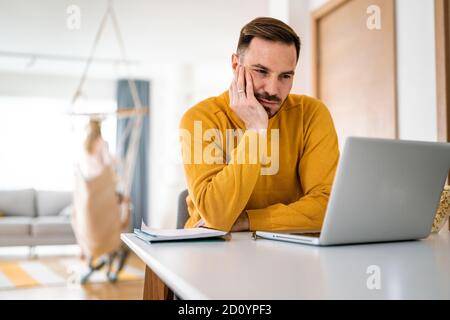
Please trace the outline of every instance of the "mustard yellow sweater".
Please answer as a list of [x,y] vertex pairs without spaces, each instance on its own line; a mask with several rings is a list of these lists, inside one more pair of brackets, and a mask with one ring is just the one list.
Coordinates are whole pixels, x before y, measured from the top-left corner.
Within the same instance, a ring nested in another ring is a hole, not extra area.
[[[184,115],[180,124],[180,132],[186,181],[189,192],[187,203],[190,216],[184,227],[191,228],[202,218],[210,228],[228,231],[242,212],[247,211],[251,230],[321,229],[339,157],[338,140],[330,113],[322,102],[307,96],[290,94],[276,115],[269,120],[267,139],[268,150],[265,157],[257,157],[251,161],[249,141],[255,137],[261,139],[261,134],[254,131],[245,131],[245,125],[230,108],[228,90],[219,96],[206,99],[188,110]],[[243,135],[230,136],[229,129],[242,129]],[[276,144],[272,144],[278,133],[278,158],[276,158]],[[213,161],[207,155],[214,155]]]

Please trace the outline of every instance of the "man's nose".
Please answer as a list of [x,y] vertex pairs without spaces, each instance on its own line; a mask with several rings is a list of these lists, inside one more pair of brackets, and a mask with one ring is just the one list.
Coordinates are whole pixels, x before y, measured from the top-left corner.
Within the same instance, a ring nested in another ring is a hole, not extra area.
[[269,94],[271,96],[278,96],[278,79],[275,77],[268,77],[270,78],[266,79],[264,86],[265,92]]

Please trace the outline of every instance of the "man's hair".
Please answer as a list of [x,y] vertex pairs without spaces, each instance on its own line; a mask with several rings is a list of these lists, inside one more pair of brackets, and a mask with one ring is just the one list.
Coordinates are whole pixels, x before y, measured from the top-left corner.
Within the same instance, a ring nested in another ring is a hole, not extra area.
[[256,37],[275,42],[281,42],[287,44],[294,44],[296,49],[297,59],[298,62],[301,45],[300,38],[292,28],[280,20],[268,17],[259,17],[246,24],[241,30],[237,48],[237,53],[242,54],[248,47],[252,39]]

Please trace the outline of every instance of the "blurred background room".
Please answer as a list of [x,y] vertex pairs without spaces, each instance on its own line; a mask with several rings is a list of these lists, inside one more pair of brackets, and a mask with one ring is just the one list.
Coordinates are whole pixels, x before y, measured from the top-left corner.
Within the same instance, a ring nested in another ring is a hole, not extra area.
[[[73,228],[75,178],[85,145],[90,118],[100,120],[103,165],[114,164],[122,168],[118,178],[127,170],[127,154],[133,154],[132,170],[120,199],[132,213],[125,229],[139,228],[143,219],[154,228],[176,228],[178,195],[186,188],[180,152],[178,127],[182,114],[197,102],[228,90],[232,78],[231,55],[235,52],[240,30],[247,23],[258,16],[271,16],[287,22],[300,35],[302,46],[292,93],[311,95],[323,100],[332,113],[342,147],[346,137],[351,135],[425,141],[449,141],[448,88],[450,59],[448,29],[449,5],[447,0],[204,0],[113,0],[0,0],[0,299],[135,299],[141,297],[144,265],[133,255],[117,260],[96,261],[97,270],[84,284],[89,256],[78,244]],[[109,263],[126,264],[118,275],[105,272]],[[134,150],[131,133],[139,121],[139,139]],[[146,112],[135,111],[141,106]],[[111,157],[105,163],[105,153]]]

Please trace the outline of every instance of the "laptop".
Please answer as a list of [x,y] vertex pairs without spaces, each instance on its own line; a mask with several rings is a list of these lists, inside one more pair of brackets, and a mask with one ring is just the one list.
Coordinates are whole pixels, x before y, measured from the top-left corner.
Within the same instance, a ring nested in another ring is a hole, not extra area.
[[254,237],[322,246],[424,239],[429,236],[450,166],[450,143],[425,142],[349,137],[346,141],[336,174],[322,228],[320,232],[312,230],[275,232],[255,231]]

